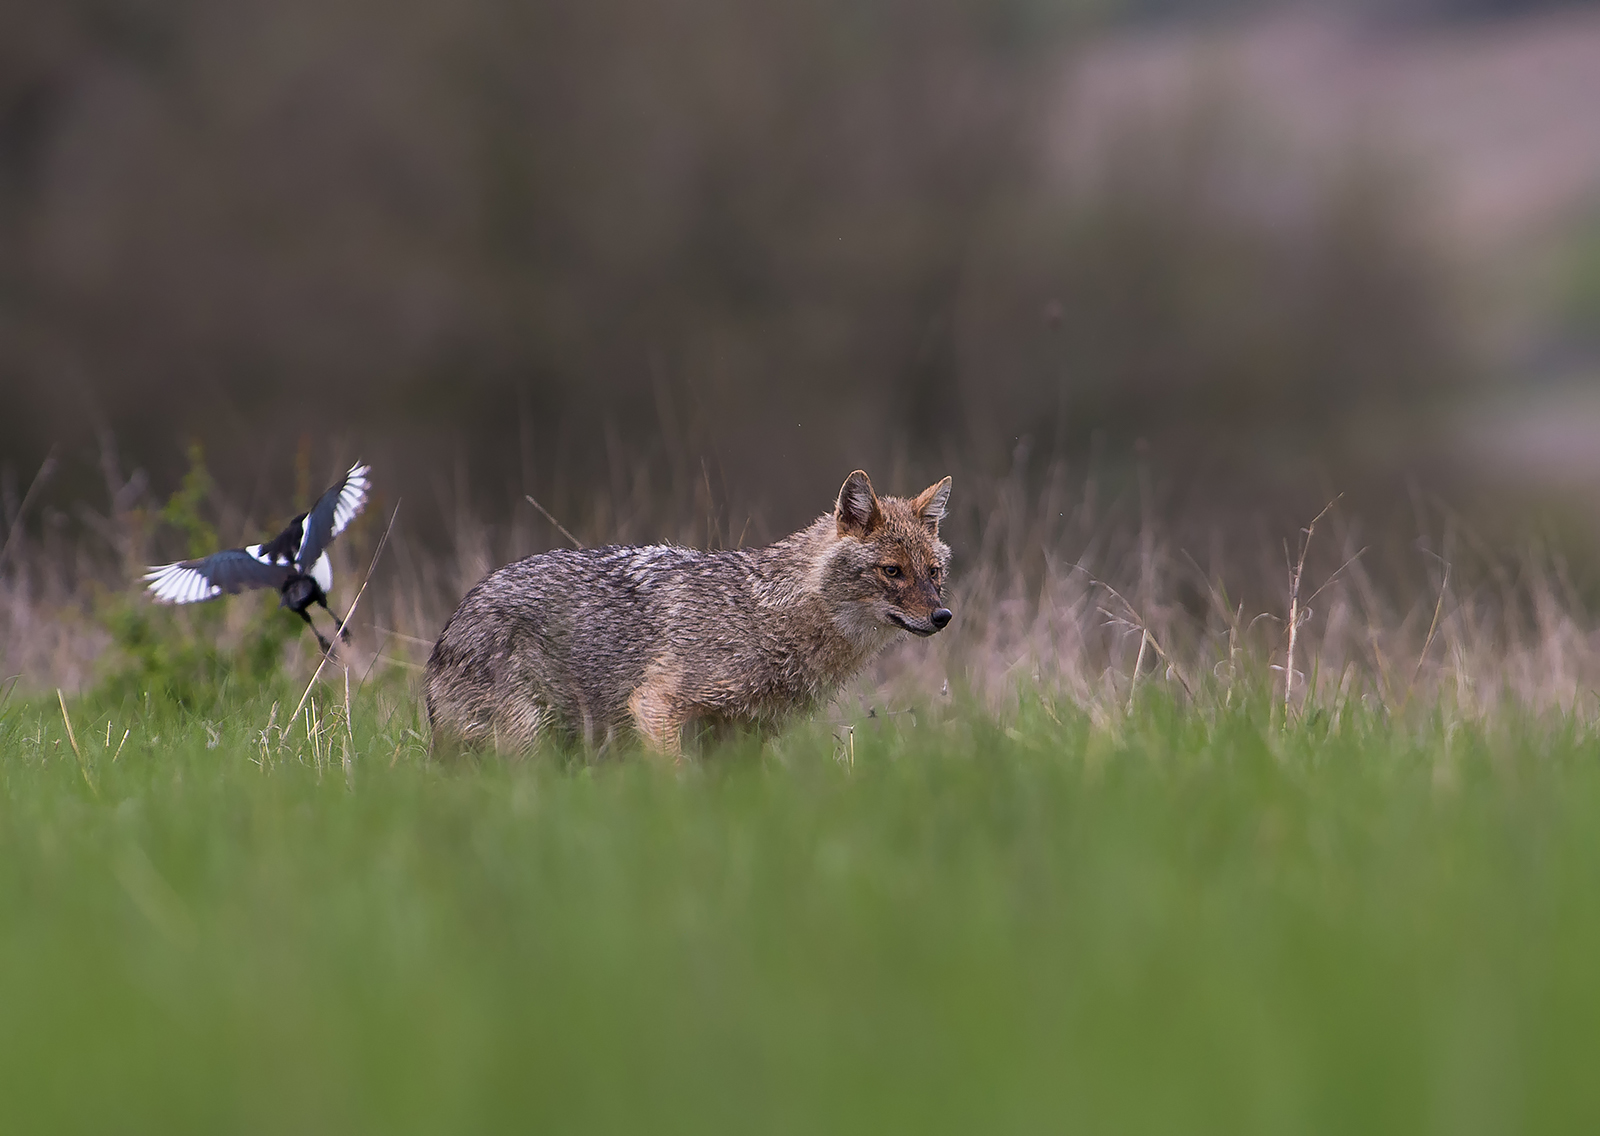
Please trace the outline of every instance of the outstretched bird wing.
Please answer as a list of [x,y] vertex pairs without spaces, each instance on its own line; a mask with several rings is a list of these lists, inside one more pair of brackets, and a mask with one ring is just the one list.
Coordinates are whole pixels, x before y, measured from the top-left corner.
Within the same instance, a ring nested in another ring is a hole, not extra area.
[[280,588],[294,571],[292,564],[260,559],[247,549],[231,549],[214,553],[205,557],[151,568],[144,576],[148,589],[158,602],[173,604],[192,603],[211,599],[225,593],[237,593],[246,588]]
[[370,466],[358,462],[350,468],[345,477],[322,495],[304,519],[304,531],[297,557],[300,572],[310,573],[329,543],[344,530],[366,505],[370,486]]

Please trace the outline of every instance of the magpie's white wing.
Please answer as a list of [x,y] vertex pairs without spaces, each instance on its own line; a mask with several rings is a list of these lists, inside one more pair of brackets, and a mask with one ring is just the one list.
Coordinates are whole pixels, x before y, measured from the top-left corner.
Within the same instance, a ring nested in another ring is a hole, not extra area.
[[333,538],[337,537],[365,508],[370,488],[370,466],[359,462],[352,466],[341,482],[328,489],[319,499],[304,520],[304,532],[297,558],[301,572],[309,572]]
[[161,603],[182,604],[208,600],[226,593],[237,593],[247,588],[280,588],[293,570],[293,565],[262,560],[247,549],[232,549],[215,553],[205,557],[151,568],[143,577],[154,599]]

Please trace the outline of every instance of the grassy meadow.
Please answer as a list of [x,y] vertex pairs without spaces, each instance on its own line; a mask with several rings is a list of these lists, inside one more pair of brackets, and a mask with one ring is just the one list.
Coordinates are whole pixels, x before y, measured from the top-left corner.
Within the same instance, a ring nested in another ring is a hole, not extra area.
[[[1182,534],[1108,510],[1064,475],[1038,490],[1014,477],[971,486],[950,523],[957,557],[949,632],[892,649],[831,706],[770,740],[722,738],[677,767],[635,751],[431,760],[417,667],[459,595],[488,568],[541,546],[537,529],[460,521],[454,543],[420,542],[374,510],[333,548],[355,639],[318,678],[309,634],[265,593],[177,610],[151,604],[137,586],[141,565],[261,527],[218,495],[196,454],[190,476],[166,504],[117,489],[104,520],[116,558],[43,541],[14,550],[0,581],[0,1122],[6,1131],[375,1132],[491,1130],[682,1132],[1472,1133],[1587,1130],[1600,1116],[1600,719],[1600,646],[1581,577],[1547,546],[1506,553],[1430,514],[1415,541],[1383,543],[1334,510],[1250,567],[1251,544],[1215,539],[1203,566]],[[578,521],[584,540],[661,538],[638,501]],[[717,543],[686,524],[683,543]]]
[[9,1131],[382,1132],[511,1128],[558,1131],[1526,1132],[1580,1130],[1600,1116],[1600,903],[1600,751],[1591,725],[1558,710],[1471,723],[1423,708],[1398,716],[1354,702],[1297,716],[1286,729],[1268,688],[1188,701],[1152,684],[1112,717],[1029,696],[1002,715],[976,705],[859,723],[850,735],[807,723],[765,747],[731,741],[678,769],[635,754],[431,763],[415,696],[392,676],[345,693],[337,671],[286,730],[299,685],[220,693],[202,712],[159,701],[10,698],[0,719],[0,1093]]

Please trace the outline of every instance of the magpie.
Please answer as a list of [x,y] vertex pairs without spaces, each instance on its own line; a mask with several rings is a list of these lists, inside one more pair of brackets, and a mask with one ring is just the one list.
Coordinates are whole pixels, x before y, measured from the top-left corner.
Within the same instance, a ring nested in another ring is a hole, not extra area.
[[296,515],[279,535],[266,543],[216,552],[204,557],[150,568],[143,578],[154,599],[159,603],[180,604],[204,601],[250,588],[276,588],[281,594],[280,605],[296,613],[311,627],[325,655],[332,646],[313,623],[306,609],[315,602],[336,619],[338,634],[348,641],[344,623],[327,605],[327,592],[332,582],[332,569],[325,547],[362,512],[368,500],[370,467],[358,461],[341,480],[322,495],[309,512]]

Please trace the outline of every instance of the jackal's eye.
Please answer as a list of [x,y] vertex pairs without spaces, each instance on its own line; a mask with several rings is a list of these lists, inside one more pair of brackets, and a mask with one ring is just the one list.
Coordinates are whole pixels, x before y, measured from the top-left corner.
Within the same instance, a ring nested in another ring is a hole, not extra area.
[[879,566],[880,571],[888,578],[894,579],[901,576],[902,570],[898,564],[883,564]]

